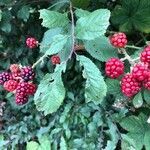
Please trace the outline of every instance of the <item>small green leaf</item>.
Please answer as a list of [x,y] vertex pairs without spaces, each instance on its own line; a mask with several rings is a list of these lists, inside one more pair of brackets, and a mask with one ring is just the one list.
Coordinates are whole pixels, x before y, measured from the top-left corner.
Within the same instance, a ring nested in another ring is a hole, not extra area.
[[67,14],[62,14],[57,12],[44,9],[40,10],[40,19],[43,19],[42,25],[45,27],[50,28],[48,29],[52,28],[61,27],[66,27],[69,23],[69,21],[67,17]]
[[117,54],[117,50],[113,47],[112,46],[109,41],[108,38],[104,37],[106,36],[101,36],[101,37],[94,40],[88,41],[86,41],[84,42],[85,46],[86,49],[91,56],[101,61],[106,61],[111,57],[118,57]]
[[67,145],[65,140],[63,136],[61,137],[60,146],[60,150],[67,150]]
[[0,9],[0,22],[2,18],[2,11]]
[[79,56],[79,54],[77,58],[80,62],[80,65],[84,67],[83,73],[83,77],[88,80],[86,80],[85,91],[85,97],[87,102],[92,101],[96,104],[97,104],[101,103],[106,95],[107,89],[107,87],[102,75],[101,74],[101,73],[97,67],[90,59],[85,57],[86,56]]
[[66,66],[66,64],[60,64],[55,68],[55,72],[52,74],[47,74],[40,83],[34,97],[34,101],[38,110],[40,111],[44,111],[45,116],[46,115],[57,111],[58,107],[59,108],[63,101],[65,97],[65,90],[61,77],[62,72],[65,70]]
[[133,100],[133,104],[135,108],[137,108],[141,107],[143,103],[143,99],[140,91],[138,94],[136,94]]
[[87,40],[91,40],[101,36],[105,34],[106,30],[109,25],[110,11],[106,9],[99,9],[101,10],[97,10],[88,15],[89,16],[82,17],[79,19],[78,19],[76,27],[76,36],[78,39]]
[[24,6],[18,11],[17,16],[18,18],[22,19],[26,22],[28,20],[30,15],[30,10],[29,12],[30,8],[29,6]]
[[34,141],[29,141],[31,142],[27,142],[27,145],[26,150],[38,150],[39,146],[39,144],[38,143]]

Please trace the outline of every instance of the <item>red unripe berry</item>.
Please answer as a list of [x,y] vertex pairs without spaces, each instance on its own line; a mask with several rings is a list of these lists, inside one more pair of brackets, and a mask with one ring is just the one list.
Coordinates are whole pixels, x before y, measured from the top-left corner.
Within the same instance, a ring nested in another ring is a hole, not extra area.
[[28,83],[26,82],[20,82],[17,87],[16,89],[16,93],[22,96],[23,96],[27,95]]
[[132,74],[135,79],[139,81],[141,81],[145,80],[148,76],[149,72],[150,73],[148,69],[148,64],[144,63],[146,64],[142,63],[139,63],[135,65],[132,70]]
[[14,80],[8,80],[10,81],[6,81],[4,84],[4,89],[10,92],[14,92],[12,91],[16,90],[17,86],[18,86],[18,82]]
[[126,46],[127,42],[127,38],[125,34],[126,33],[119,32],[121,33],[115,33],[114,35],[110,36],[109,40],[110,38],[110,42],[114,47],[119,48],[124,48]]
[[12,74],[7,72],[2,72],[0,75],[0,85],[3,85],[6,81],[11,80],[13,79]]
[[60,64],[60,57],[58,55],[54,55],[51,57],[51,61],[53,65]]
[[27,67],[23,67],[21,70],[21,76],[24,81],[29,81],[34,79],[35,75],[34,71],[33,71],[32,67],[28,66]]
[[10,70],[12,73],[16,73],[20,72],[20,68],[18,64],[14,64],[10,65]]
[[146,46],[141,53],[140,58],[141,61],[143,62],[150,63],[150,45],[148,46]]
[[33,49],[31,48],[36,48],[38,45],[38,41],[33,37],[29,37],[31,38],[27,38],[26,40],[26,44],[29,48]]
[[124,95],[130,98],[131,97],[138,93],[141,89],[141,84],[134,78],[132,74],[127,74],[122,78],[121,83],[121,90]]
[[18,73],[12,73],[12,76],[14,80],[20,81],[22,79],[21,76],[21,72],[16,72]]
[[15,97],[15,101],[17,105],[22,105],[27,103],[28,101],[28,96],[26,95],[21,95],[18,93],[16,93]]
[[37,88],[35,84],[28,82],[27,85],[27,94],[30,95],[34,95],[36,91]]
[[117,78],[124,73],[124,64],[120,59],[116,58],[111,58],[106,62],[105,67],[105,71],[107,76],[114,79],[115,78]]

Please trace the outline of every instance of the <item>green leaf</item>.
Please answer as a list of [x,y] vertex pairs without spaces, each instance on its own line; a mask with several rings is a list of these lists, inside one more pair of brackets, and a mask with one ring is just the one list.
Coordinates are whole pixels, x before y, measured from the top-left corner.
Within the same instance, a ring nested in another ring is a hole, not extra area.
[[31,142],[27,142],[27,146],[26,149],[29,150],[38,150],[39,146],[39,144],[38,143],[34,141],[29,141]]
[[50,29],[45,32],[41,43],[40,46],[40,51],[44,53],[49,49],[52,42],[53,42],[53,38],[57,35],[61,34],[62,30],[62,28],[53,28],[55,29]]
[[133,104],[135,108],[138,108],[142,106],[143,104],[143,100],[141,92],[137,93],[139,94],[136,94],[133,100]]
[[39,139],[40,145],[38,149],[39,150],[51,150],[51,146],[50,143],[51,145],[50,141],[47,136],[43,135],[45,136],[43,136]]
[[11,30],[11,22],[10,22],[12,18],[12,16],[10,12],[6,11],[7,12],[2,12],[2,18],[0,24],[0,29],[5,32],[9,33]]
[[150,91],[145,89],[143,95],[144,93],[144,99],[146,102],[146,103],[150,105]]
[[104,37],[106,36],[101,36],[101,37],[94,40],[89,41],[85,41],[84,44],[86,49],[92,57],[93,57],[101,61],[106,61],[111,57],[118,57],[117,54],[117,50],[113,47],[112,46],[109,41],[108,38]]
[[76,9],[75,13],[78,18],[85,17],[91,14],[89,13],[91,12],[81,9]]
[[27,148],[25,149],[30,150],[51,150],[50,141],[47,136],[43,135],[45,136],[42,136],[42,137],[38,139],[40,144],[36,143],[38,142],[33,141],[27,142]]
[[85,57],[86,56],[79,56],[78,54],[77,58],[79,62],[80,60],[80,65],[84,67],[83,73],[83,77],[88,80],[86,80],[85,91],[85,97],[87,102],[92,101],[96,104],[97,104],[101,103],[106,95],[107,89],[107,87],[102,75],[101,74],[101,73],[97,67],[90,59]]
[[124,0],[122,1],[121,2],[121,6],[117,6],[113,12],[112,15],[111,19],[113,24],[119,26],[120,30],[126,32],[132,32],[134,30],[140,30],[138,31],[149,33],[150,31],[150,15],[149,17],[150,11],[150,1],[148,0],[141,0],[143,1],[137,0]]
[[109,128],[109,132],[108,133],[110,134],[111,140],[109,140],[107,141],[107,145],[105,149],[106,150],[115,150],[119,139],[119,136],[117,130],[117,126],[109,119],[107,119],[108,126]]
[[29,6],[24,6],[18,11],[17,16],[18,18],[22,19],[26,22],[28,20],[30,15],[30,10],[29,12],[30,8]]
[[144,145],[148,148],[150,145],[150,136],[148,136],[150,133],[150,126],[147,122],[148,117],[145,114],[141,113],[138,117],[134,116],[130,116],[123,119],[120,124],[123,128],[127,130],[129,132],[126,135],[128,139],[128,143],[132,146],[137,150],[141,150]]
[[60,150],[67,150],[67,145],[65,140],[63,136],[61,137],[60,146]]
[[67,42],[68,38],[68,37],[69,36],[60,34],[58,35],[57,35],[54,37],[52,42],[49,48],[48,50],[47,48],[46,54],[48,55],[52,55],[57,53],[61,51],[64,47]]
[[50,28],[48,29],[52,28],[61,27],[65,27],[69,24],[69,20],[68,20],[66,12],[65,14],[62,14],[54,11],[50,11],[45,9],[41,9],[43,10],[40,10],[40,19],[43,19],[42,25],[45,27]]
[[58,107],[59,108],[63,101],[65,97],[65,90],[61,77],[62,72],[65,70],[66,66],[66,64],[61,64],[57,66],[56,65],[55,72],[52,74],[47,74],[40,83],[34,97],[34,101],[36,105],[36,108],[40,111],[44,111],[45,116],[46,115],[57,111]]
[[99,9],[101,10],[97,10],[88,15],[89,16],[82,17],[79,19],[78,19],[76,27],[76,36],[78,39],[87,40],[91,40],[101,36],[105,34],[106,30],[109,25],[110,11],[106,9]]

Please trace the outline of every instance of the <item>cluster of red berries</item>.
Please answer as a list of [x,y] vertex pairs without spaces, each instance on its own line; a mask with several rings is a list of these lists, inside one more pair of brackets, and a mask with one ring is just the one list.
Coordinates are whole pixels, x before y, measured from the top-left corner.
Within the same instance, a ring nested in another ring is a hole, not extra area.
[[[140,55],[140,62],[136,63],[131,69],[131,72],[124,75],[121,80],[121,90],[124,95],[130,98],[131,97],[138,93],[141,89],[143,87],[149,90],[150,90],[150,45],[144,48]],[[124,74],[124,64],[120,59],[116,58],[111,58],[106,62],[105,67],[105,71],[107,76],[113,79],[117,78]],[[124,33],[117,33],[119,34],[115,34],[110,38],[110,42],[111,42],[113,46],[120,48],[126,47],[127,41],[126,37]]]
[[0,75],[0,85],[3,85],[4,89],[15,94],[15,101],[17,105],[22,105],[28,102],[28,99],[29,95],[34,95],[34,94],[36,91],[36,85],[31,82],[31,80],[33,80],[35,76],[35,74],[32,68],[32,67],[27,66],[25,67],[21,67],[17,64],[12,64],[9,69],[9,71],[3,72]]

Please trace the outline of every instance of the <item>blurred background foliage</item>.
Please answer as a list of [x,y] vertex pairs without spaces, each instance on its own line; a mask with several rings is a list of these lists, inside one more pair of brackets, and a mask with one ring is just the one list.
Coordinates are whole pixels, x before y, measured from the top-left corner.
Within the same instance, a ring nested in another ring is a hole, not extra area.
[[[114,89],[119,85],[118,81],[112,81],[106,80],[108,83],[108,94],[104,103],[97,106],[92,103],[85,103],[84,96],[84,86],[85,82],[81,75],[81,70],[78,63],[73,58],[69,63],[67,69],[67,73],[63,76],[64,84],[67,90],[66,98],[62,106],[57,112],[50,115],[44,116],[43,113],[37,111],[32,97],[27,105],[20,107],[16,106],[13,100],[13,96],[4,92],[0,86],[0,149],[24,149],[33,150],[37,148],[44,150],[48,150],[50,144],[52,150],[59,149],[64,150],[69,149],[76,150],[80,149],[93,150],[105,149],[106,150],[121,149],[126,150],[130,147],[126,139],[121,145],[121,133],[127,133],[119,124],[119,121],[127,114],[137,114],[141,112],[145,113],[148,108],[135,110],[133,106],[125,103],[125,99],[122,95],[120,96],[118,91],[111,91],[112,87]],[[38,48],[32,50],[26,47],[25,42],[26,38],[32,36],[41,41],[46,29],[41,26],[42,20],[39,19],[39,9],[47,8],[61,12],[68,12],[68,1],[66,0],[0,0],[0,71],[8,69],[10,64],[17,63],[24,65],[32,65],[42,54],[40,53]],[[141,45],[150,38],[146,33],[150,33],[150,4],[149,0],[79,0],[72,0],[74,8],[80,8],[91,11],[102,8],[108,8],[112,13],[111,20],[110,31],[122,31],[126,32],[130,38],[130,42],[139,45]],[[36,81],[37,85],[39,82],[47,72],[52,72],[54,68],[48,58],[37,67],[36,68]],[[104,63],[93,60],[104,73]],[[87,52],[79,52],[83,54]],[[69,12],[67,17],[70,17]]]

